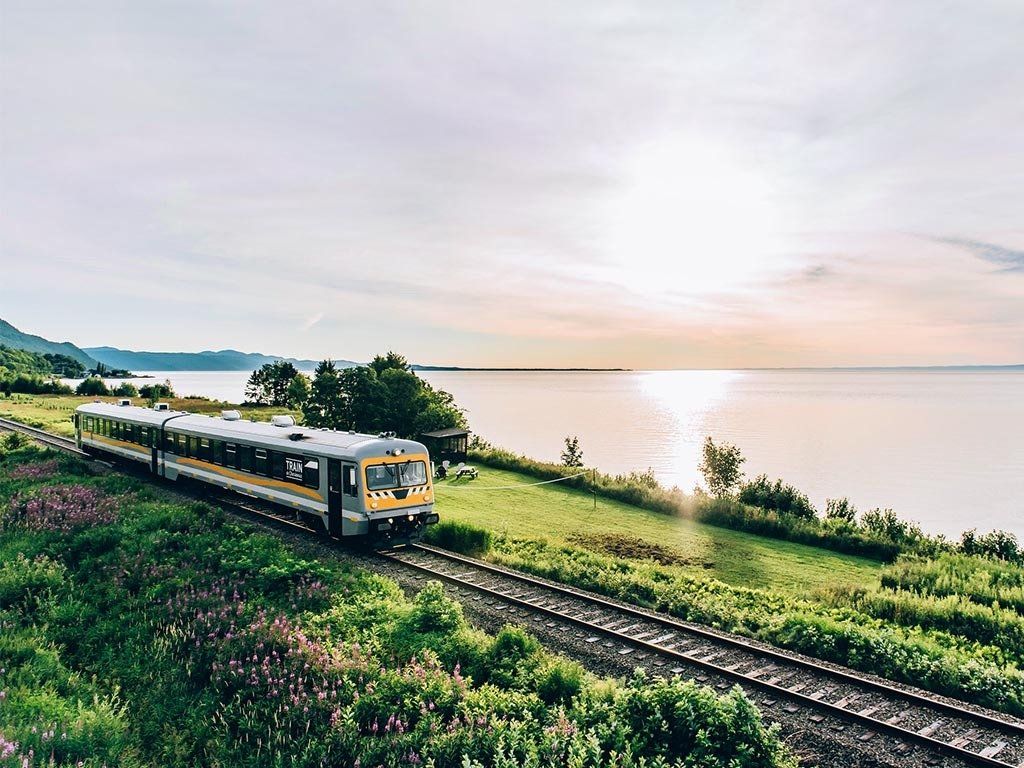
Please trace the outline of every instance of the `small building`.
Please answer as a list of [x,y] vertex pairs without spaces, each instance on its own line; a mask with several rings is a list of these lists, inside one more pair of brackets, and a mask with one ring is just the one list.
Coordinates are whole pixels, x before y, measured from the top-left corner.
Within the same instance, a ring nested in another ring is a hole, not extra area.
[[432,462],[439,465],[446,461],[456,464],[467,460],[469,430],[457,428],[450,428],[420,434],[420,440],[428,449]]

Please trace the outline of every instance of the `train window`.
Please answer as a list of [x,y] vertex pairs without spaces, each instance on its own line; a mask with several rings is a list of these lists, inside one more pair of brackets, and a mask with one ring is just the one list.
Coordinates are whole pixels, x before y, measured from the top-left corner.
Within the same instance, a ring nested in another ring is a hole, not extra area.
[[345,494],[353,497],[357,496],[357,491],[356,472],[354,467],[346,464],[343,479],[343,489]]
[[213,463],[223,466],[225,462],[224,451],[224,442],[218,440],[213,442]]
[[180,456],[187,456],[186,435],[177,432],[176,437],[176,442],[177,448],[176,453]]
[[315,458],[307,458],[303,465],[302,476],[304,485],[311,488],[319,488],[320,484],[319,469],[319,460]]
[[122,431],[123,439],[127,442],[137,442],[136,431],[135,425],[129,424],[122,424]]
[[196,458],[200,458],[200,441],[198,437],[194,436],[189,436],[187,446],[189,457]]
[[164,443],[163,450],[172,453],[176,453],[176,434],[167,431],[164,436]]
[[282,480],[286,478],[286,458],[284,454],[274,451],[276,452],[271,452],[271,459],[272,475],[274,478]]
[[231,443],[226,443],[224,446],[224,465],[233,468],[237,468],[237,457],[236,446]]
[[211,440],[204,438],[200,438],[198,455],[201,460],[210,461],[212,457],[212,453]]
[[368,490],[378,490],[397,487],[398,483],[398,473],[394,465],[381,464],[367,467],[366,472],[367,486]]
[[427,482],[426,467],[424,461],[411,461],[399,466],[399,477],[400,485],[408,487],[422,485]]
[[146,427],[139,427],[139,436],[140,444],[146,447],[150,447],[151,443],[150,438],[150,429]]
[[243,445],[238,445],[238,468],[243,471],[248,472],[252,472],[253,462],[253,449],[251,446]]
[[257,474],[264,475],[268,475],[267,450],[257,448],[254,452],[253,471]]

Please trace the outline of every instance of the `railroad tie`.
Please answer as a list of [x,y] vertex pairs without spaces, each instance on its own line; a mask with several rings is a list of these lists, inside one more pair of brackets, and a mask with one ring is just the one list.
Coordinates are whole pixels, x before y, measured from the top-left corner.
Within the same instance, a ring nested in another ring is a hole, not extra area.
[[994,757],[1007,746],[1007,742],[1003,741],[997,741],[992,745],[979,752],[982,757],[990,758]]
[[963,734],[950,742],[951,746],[959,748],[965,746],[976,738],[979,733],[977,729],[972,729]]
[[945,724],[946,720],[939,719],[924,727],[918,730],[917,733],[922,736],[929,737],[938,730],[941,726]]

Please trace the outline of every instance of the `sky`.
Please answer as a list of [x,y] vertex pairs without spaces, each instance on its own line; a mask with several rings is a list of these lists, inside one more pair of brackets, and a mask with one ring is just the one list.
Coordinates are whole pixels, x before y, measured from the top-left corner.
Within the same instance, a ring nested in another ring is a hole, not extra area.
[[298,357],[364,359],[391,348],[420,363],[475,366],[570,366],[656,368],[867,365],[1007,364],[1024,362],[1024,5],[1017,0],[865,2],[437,2],[61,2],[0,0],[0,316],[25,331],[82,345],[174,352],[229,348]]

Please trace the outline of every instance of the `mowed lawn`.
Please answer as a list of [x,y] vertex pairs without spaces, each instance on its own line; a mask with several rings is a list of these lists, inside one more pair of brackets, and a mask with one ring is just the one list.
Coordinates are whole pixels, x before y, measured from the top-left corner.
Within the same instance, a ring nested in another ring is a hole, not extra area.
[[604,541],[623,542],[636,537],[660,548],[661,554],[669,554],[677,564],[662,566],[696,575],[711,576],[732,585],[783,591],[794,596],[810,596],[816,589],[834,584],[877,585],[880,562],[734,531],[642,509],[599,497],[595,511],[592,494],[554,483],[511,490],[485,490],[489,487],[535,484],[536,479],[521,474],[481,466],[478,480],[446,480],[435,485],[436,504],[443,520],[463,521],[517,538],[544,538],[552,542],[599,549]]

